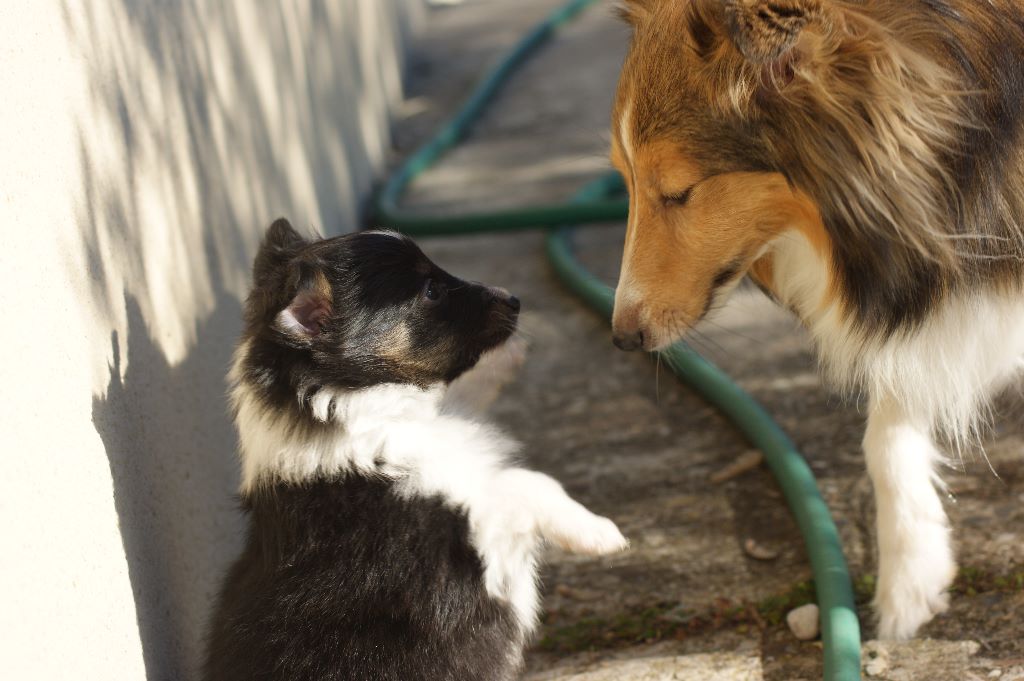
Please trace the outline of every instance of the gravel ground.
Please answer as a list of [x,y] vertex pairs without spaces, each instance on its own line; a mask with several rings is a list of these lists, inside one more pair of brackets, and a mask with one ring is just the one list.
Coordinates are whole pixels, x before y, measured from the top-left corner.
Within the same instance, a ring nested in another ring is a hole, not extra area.
[[[709,477],[749,452],[749,446],[718,414],[647,357],[615,351],[605,324],[564,291],[546,264],[541,234],[529,233],[424,239],[424,250],[454,273],[507,287],[523,300],[522,333],[532,347],[524,370],[494,406],[497,420],[522,440],[527,463],[558,478],[576,498],[616,521],[633,543],[629,553],[598,560],[553,553],[544,576],[546,613],[543,629],[529,655],[528,675],[532,681],[630,679],[772,680],[821,679],[821,643],[797,641],[783,624],[787,609],[813,599],[802,541],[769,472],[761,466],[718,485]],[[405,204],[436,212],[497,208],[565,198],[587,180],[607,170],[607,128],[611,97],[629,33],[606,5],[598,5],[568,27],[516,76],[468,141],[414,185]],[[948,507],[957,537],[962,570],[949,611],[924,629],[919,640],[902,644],[876,643],[869,610],[863,608],[865,678],[900,680],[1024,679],[1024,431],[1018,401],[1008,400],[986,452],[999,478],[979,456],[946,473],[952,493]],[[859,448],[865,415],[857,402],[838,398],[820,383],[806,337],[790,317],[751,288],[741,288],[726,307],[699,328],[692,344],[765,405],[804,453],[833,512],[862,601],[869,599],[875,567],[872,499]],[[409,95],[395,129],[396,163],[454,109],[486,67],[561,0],[471,0],[435,9],[410,63]],[[582,260],[614,284],[623,236],[622,224],[583,229],[576,240]],[[753,559],[743,548],[751,539],[770,560]]]

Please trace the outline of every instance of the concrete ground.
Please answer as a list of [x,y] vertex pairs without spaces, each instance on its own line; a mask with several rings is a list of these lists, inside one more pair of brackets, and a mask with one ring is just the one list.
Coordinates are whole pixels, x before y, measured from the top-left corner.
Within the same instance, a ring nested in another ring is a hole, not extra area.
[[[821,679],[821,643],[799,643],[782,622],[788,609],[813,599],[802,541],[769,472],[762,466],[718,485],[709,478],[750,450],[730,424],[646,356],[615,351],[605,324],[563,289],[545,262],[542,234],[531,233],[424,239],[425,250],[453,273],[507,287],[523,299],[522,330],[532,349],[523,373],[496,404],[496,418],[523,441],[526,462],[560,479],[573,496],[615,520],[633,543],[630,552],[602,560],[554,554],[544,574],[545,616],[543,628],[529,655],[528,675],[533,681],[634,679],[771,680]],[[405,204],[436,212],[490,209],[565,198],[587,180],[607,170],[607,124],[611,98],[628,35],[606,4],[589,10],[521,71],[465,144],[414,185]],[[986,451],[998,478],[979,457],[943,474],[951,488],[949,506],[962,567],[949,611],[925,628],[917,641],[901,644],[876,643],[869,610],[861,608],[866,679],[914,680],[1024,679],[1024,426],[1010,401]],[[869,600],[875,566],[872,499],[859,448],[864,418],[858,404],[840,400],[820,384],[805,336],[789,316],[751,289],[741,289],[724,309],[700,327],[692,343],[764,404],[805,454],[833,511],[862,604]],[[411,66],[410,95],[396,130],[396,164],[456,107],[485,67],[563,0],[472,0],[434,9]],[[582,260],[613,284],[617,271],[624,228],[614,224],[580,231],[577,241]],[[743,549],[750,539],[771,559],[758,561]]]

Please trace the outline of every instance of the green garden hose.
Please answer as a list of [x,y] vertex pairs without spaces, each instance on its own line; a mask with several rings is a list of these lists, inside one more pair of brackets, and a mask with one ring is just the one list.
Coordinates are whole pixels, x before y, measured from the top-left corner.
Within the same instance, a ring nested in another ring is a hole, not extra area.
[[528,33],[481,81],[453,117],[422,147],[413,154],[387,181],[375,200],[375,216],[378,223],[412,235],[436,235],[532,229],[542,226],[624,220],[629,208],[625,200],[600,198],[584,203],[567,203],[532,206],[499,212],[434,216],[403,210],[399,207],[399,198],[410,182],[460,142],[505,82],[528,57],[555,34],[556,30],[596,0],[572,0]]
[[[483,80],[457,114],[390,178],[376,198],[376,223],[416,235],[462,234],[544,227],[550,228],[546,244],[548,258],[562,281],[590,306],[609,319],[613,308],[613,291],[581,266],[572,253],[570,225],[625,219],[628,210],[620,177],[611,174],[586,185],[570,202],[494,213],[428,216],[399,209],[398,200],[409,183],[458,143],[514,70],[562,25],[595,0],[572,0],[531,31]],[[661,353],[669,367],[687,384],[717,408],[761,451],[783,492],[803,536],[811,564],[820,611],[825,681],[855,681],[860,679],[860,633],[851,582],[835,524],[818,489],[812,473],[795,446],[759,404],[717,368],[680,342]]]

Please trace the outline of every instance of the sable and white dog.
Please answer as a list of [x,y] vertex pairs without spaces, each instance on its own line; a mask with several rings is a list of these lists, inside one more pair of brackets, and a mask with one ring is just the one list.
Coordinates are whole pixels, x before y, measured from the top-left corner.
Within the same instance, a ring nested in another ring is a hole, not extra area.
[[943,461],[940,446],[953,453],[975,443],[992,397],[1021,371],[1024,344],[1024,5],[1013,0],[627,0],[622,12],[635,29],[614,102],[611,158],[629,186],[630,216],[613,320],[616,345],[624,349],[656,350],[679,338],[745,275],[800,318],[813,337],[825,374],[844,389],[866,391],[870,401],[864,449],[876,496],[879,572],[875,604],[884,638],[907,638],[948,605],[945,591],[957,572],[936,467]]
[[447,386],[465,374],[457,392],[468,397],[489,386],[469,372],[484,353],[503,345],[515,329],[520,302],[505,291],[457,279],[433,264],[413,242],[395,233],[369,232],[309,242],[282,219],[270,226],[255,262],[253,288],[245,307],[245,329],[231,374],[231,397],[240,438],[242,466],[241,498],[249,520],[246,548],[227,575],[212,621],[204,677],[209,681],[295,680],[396,681],[509,681],[519,673],[525,641],[535,627],[539,602],[536,565],[545,539],[575,553],[603,554],[623,549],[626,542],[612,521],[594,515],[576,502],[552,478],[510,464],[518,445],[497,430],[448,403]]

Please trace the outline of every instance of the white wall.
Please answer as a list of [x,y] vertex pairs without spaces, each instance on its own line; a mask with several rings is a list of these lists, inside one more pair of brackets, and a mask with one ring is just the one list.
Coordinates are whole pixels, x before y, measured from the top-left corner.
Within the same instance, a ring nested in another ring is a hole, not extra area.
[[8,679],[194,679],[205,619],[220,573],[239,547],[239,521],[232,496],[237,480],[233,432],[225,411],[223,378],[236,333],[252,255],[263,227],[280,214],[332,234],[351,229],[386,151],[388,110],[400,97],[401,46],[420,19],[422,0],[0,0],[0,305],[2,324],[0,439],[3,463],[0,489],[0,677]]

